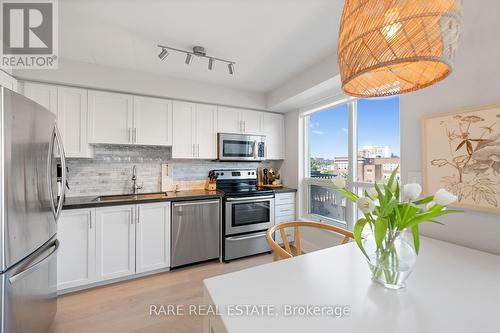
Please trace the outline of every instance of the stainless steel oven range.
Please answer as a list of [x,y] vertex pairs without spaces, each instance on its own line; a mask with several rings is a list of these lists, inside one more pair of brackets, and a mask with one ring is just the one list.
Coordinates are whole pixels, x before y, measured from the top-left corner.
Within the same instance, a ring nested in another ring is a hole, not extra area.
[[274,190],[262,189],[257,186],[257,171],[254,169],[227,169],[225,170],[214,170],[217,178],[217,189],[224,191],[223,218],[223,259],[226,263],[230,260],[260,253],[269,252],[270,250],[265,238],[266,230],[274,225]]

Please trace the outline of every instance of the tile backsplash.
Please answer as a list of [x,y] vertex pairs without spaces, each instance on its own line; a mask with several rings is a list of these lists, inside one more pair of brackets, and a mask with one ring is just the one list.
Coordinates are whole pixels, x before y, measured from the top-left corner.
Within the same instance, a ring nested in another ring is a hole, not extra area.
[[249,162],[223,162],[207,160],[179,160],[171,158],[171,147],[137,146],[93,145],[94,154],[92,159],[68,159],[67,164],[69,169],[68,182],[70,188],[67,192],[68,197],[96,195],[121,194],[132,192],[132,168],[136,164],[137,172],[137,183],[144,186],[142,192],[153,192],[160,191],[161,183],[161,164],[168,163],[174,183],[185,183],[189,181],[203,180],[207,178],[208,172],[213,169],[272,167],[278,171],[283,161]]

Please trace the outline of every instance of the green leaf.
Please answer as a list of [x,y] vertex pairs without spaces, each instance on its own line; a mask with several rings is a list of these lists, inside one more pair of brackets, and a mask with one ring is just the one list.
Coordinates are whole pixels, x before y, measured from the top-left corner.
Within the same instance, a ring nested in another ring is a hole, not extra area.
[[374,184],[374,188],[375,188],[378,194],[378,198],[381,205],[385,202],[385,199],[383,194],[380,188],[376,182]]
[[417,255],[419,254],[419,244],[420,246],[419,239],[419,232],[418,225],[415,225],[412,229],[414,244],[414,245]]
[[392,172],[387,185],[390,187],[388,188],[392,188],[392,186],[394,182],[396,176],[399,169],[399,166]]
[[386,236],[387,235],[388,223],[387,219],[382,218],[378,218],[375,222],[375,227],[374,234],[377,247],[377,249],[381,247],[382,243]]
[[352,202],[357,202],[357,201],[359,198],[356,194],[344,188],[337,188],[333,190],[337,191],[340,194],[344,196],[349,200]]
[[361,235],[363,230],[365,226],[368,222],[368,220],[362,218],[358,220],[355,224],[353,229],[353,233],[355,241],[360,249],[367,259],[369,259],[367,254],[362,244],[362,237]]
[[434,218],[451,213],[461,212],[463,211],[455,210],[442,210],[438,211],[431,211],[415,215],[412,219],[408,220],[408,222],[406,226],[408,228],[413,228],[414,226],[419,224],[423,222],[434,222]]
[[426,204],[432,201],[433,201],[434,197],[433,196],[429,196],[424,198],[423,198],[419,200],[413,202],[413,204],[418,205]]

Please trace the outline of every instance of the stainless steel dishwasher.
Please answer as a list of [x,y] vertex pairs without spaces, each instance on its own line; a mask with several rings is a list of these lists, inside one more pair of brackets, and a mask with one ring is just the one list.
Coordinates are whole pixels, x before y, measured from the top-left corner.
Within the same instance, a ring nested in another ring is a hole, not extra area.
[[220,199],[212,199],[208,200],[202,200],[175,202],[172,205],[171,250],[171,267],[176,267],[217,258],[220,258],[220,237],[221,215],[220,211],[221,207]]

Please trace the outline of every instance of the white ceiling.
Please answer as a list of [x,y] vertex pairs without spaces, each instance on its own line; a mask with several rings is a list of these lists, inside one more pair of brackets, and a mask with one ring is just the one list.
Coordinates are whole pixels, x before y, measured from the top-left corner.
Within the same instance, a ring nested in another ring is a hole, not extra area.
[[[338,29],[343,2],[339,0],[133,0],[59,0],[60,35],[59,54],[63,58],[121,68],[131,69],[195,81],[222,85],[255,92],[266,93],[281,85],[298,73],[324,58],[336,52]],[[155,46],[160,43],[183,49],[189,49],[196,45],[205,46],[208,55],[236,61],[236,75],[229,76],[225,64],[217,63],[214,71],[207,71],[207,59],[195,58],[190,66],[185,65],[183,55],[173,53],[162,63],[157,56],[160,50]]]

